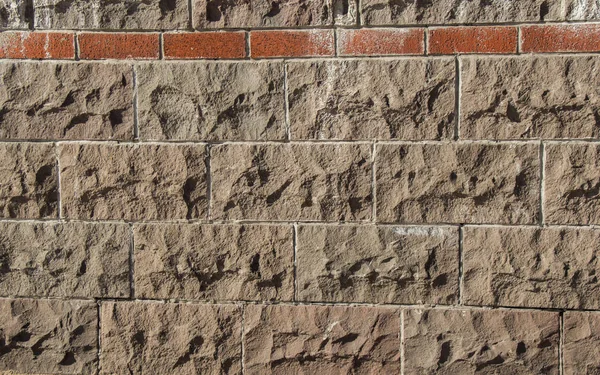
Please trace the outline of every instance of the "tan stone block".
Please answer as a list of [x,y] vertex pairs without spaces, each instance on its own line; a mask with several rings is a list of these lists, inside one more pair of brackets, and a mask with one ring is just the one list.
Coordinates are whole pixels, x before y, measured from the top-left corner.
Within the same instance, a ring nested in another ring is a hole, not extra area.
[[400,322],[398,310],[386,308],[326,306],[272,306],[247,305],[244,322],[245,369],[247,374],[311,374],[320,373],[336,375],[349,374],[391,374],[400,372],[400,349],[399,332]]
[[299,299],[304,301],[423,304],[450,304],[456,301],[458,290],[458,229],[449,227],[401,227],[379,226],[331,226],[303,225],[298,227],[297,246],[297,274]]
[[184,219],[197,219],[205,218],[207,213],[205,149],[205,145],[156,145],[66,144],[59,147],[61,171],[61,198],[65,217],[75,219],[111,219],[134,220]]

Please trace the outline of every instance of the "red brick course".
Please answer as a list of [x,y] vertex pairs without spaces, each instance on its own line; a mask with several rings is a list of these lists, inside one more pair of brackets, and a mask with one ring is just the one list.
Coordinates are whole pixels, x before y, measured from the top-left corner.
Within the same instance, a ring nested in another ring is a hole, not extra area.
[[224,58],[233,59],[246,57],[246,45],[244,32],[204,32],[202,33],[169,33],[163,35],[164,55],[166,59],[199,59],[206,58],[211,59]]
[[252,31],[250,35],[251,49],[251,56],[257,58],[280,57],[325,56],[331,56],[335,55],[334,30],[311,30],[309,31]]
[[526,26],[521,28],[521,48],[523,52],[595,52],[600,51],[600,25],[546,25],[542,26]]
[[415,55],[424,53],[424,29],[419,28],[413,29],[361,29],[357,30],[353,29],[339,30],[338,35],[338,47],[340,55],[401,55],[410,54]]
[[518,32],[516,27],[449,27],[447,28],[436,28],[429,31],[428,46],[428,54],[434,54],[475,53],[517,53]]
[[74,35],[70,33],[34,32],[4,32],[0,34],[0,58],[19,59],[73,59],[75,56]]
[[85,59],[157,59],[159,56],[159,33],[83,33],[78,36],[80,53],[80,58]]

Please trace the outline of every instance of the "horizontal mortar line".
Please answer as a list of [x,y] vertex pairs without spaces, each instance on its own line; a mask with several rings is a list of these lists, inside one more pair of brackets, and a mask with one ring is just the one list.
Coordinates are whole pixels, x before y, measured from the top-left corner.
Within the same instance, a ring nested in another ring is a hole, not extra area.
[[498,22],[489,22],[471,23],[467,22],[459,23],[417,23],[395,24],[391,23],[385,24],[363,24],[359,25],[355,23],[347,24],[308,25],[288,26],[248,26],[234,27],[196,28],[192,29],[188,27],[165,29],[137,28],[128,29],[116,28],[67,28],[59,29],[55,28],[11,29],[7,29],[2,31],[23,31],[46,32],[67,32],[71,31],[97,33],[187,33],[224,32],[259,31],[327,30],[344,29],[352,30],[359,29],[396,29],[429,28],[467,27],[512,26],[517,26],[570,25],[583,25],[588,24],[592,25],[599,24],[600,20],[565,20],[529,21],[531,20]]
[[57,59],[51,58],[31,59],[9,58],[0,58],[0,62],[59,63],[67,64],[71,63],[76,64],[136,64],[177,63],[181,64],[226,62],[231,63],[253,63],[262,62],[266,63],[279,62],[326,62],[331,61],[368,60],[380,60],[385,61],[408,60],[439,59],[452,59],[457,56],[470,58],[477,57],[482,59],[489,58],[517,58],[552,57],[595,57],[600,55],[600,50],[596,52],[587,51],[557,52],[526,52],[506,54],[482,53],[460,53],[444,55],[382,55],[360,56],[349,56],[345,55],[337,56],[300,56],[296,57],[286,56],[263,58],[258,58],[255,56],[249,56],[242,58],[207,58],[185,59],[172,59],[167,56],[166,58],[161,60],[157,58],[149,59],[86,59],[76,60],[75,58],[69,59]]
[[594,141],[588,140],[563,140],[559,141],[541,140],[479,140],[461,139],[455,140],[451,139],[445,140],[424,140],[416,141],[408,140],[298,140],[240,141],[155,141],[133,140],[38,140],[16,139],[5,139],[0,141],[0,145],[5,144],[12,144],[23,143],[57,145],[76,145],[131,146],[170,146],[174,147],[179,146],[209,146],[246,145],[255,146],[284,145],[372,145],[372,141],[376,141],[378,145],[467,145],[471,144],[478,145],[539,145],[541,141],[545,143],[566,144],[574,144],[579,143],[583,144],[596,143],[600,143],[600,139]]
[[437,304],[381,303],[355,302],[327,302],[297,301],[274,301],[240,300],[183,299],[175,298],[164,299],[158,298],[136,298],[132,299],[126,298],[100,297],[100,298],[31,296],[0,296],[0,300],[28,300],[76,302],[123,303],[150,303],[173,304],[187,304],[217,306],[219,305],[274,306],[312,306],[335,307],[360,307],[383,308],[411,310],[442,310],[463,311],[467,310],[474,311],[527,311],[550,312],[557,313],[562,311],[571,312],[591,312],[600,313],[600,309],[547,308],[547,307],[503,306],[485,305],[460,305],[456,304],[448,305]]
[[[118,219],[112,220],[108,219],[102,220],[78,219],[61,218],[41,219],[19,219],[1,218],[0,223],[58,224],[78,223],[89,224],[132,225],[136,226],[147,225],[210,225],[221,225],[225,226],[246,225],[259,225],[270,226],[287,225],[291,227],[295,224],[302,226],[322,226],[371,227],[388,227],[392,228],[396,227],[411,228],[440,228],[457,229],[462,224],[456,223],[402,223],[365,221],[347,222],[332,221],[284,220],[204,220],[205,219],[191,220],[184,219],[178,220],[155,220],[127,221]],[[470,227],[477,228],[536,229],[551,228],[558,229],[562,228],[567,229],[600,229],[600,224],[547,224],[542,227],[538,224],[505,224],[473,223],[462,225],[466,228]]]

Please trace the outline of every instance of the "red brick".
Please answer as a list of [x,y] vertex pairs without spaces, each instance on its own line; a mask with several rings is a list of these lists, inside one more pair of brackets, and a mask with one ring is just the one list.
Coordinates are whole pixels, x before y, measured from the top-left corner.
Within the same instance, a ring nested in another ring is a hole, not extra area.
[[333,56],[335,52],[333,30],[307,30],[305,31],[253,31],[250,36],[252,57],[290,57],[313,56]]
[[80,52],[81,59],[157,59],[159,56],[159,34],[155,33],[83,33],[78,36]]
[[73,59],[75,56],[74,35],[69,33],[35,32],[2,32],[0,35],[0,58],[23,59],[42,59],[46,58],[61,59]]
[[340,55],[393,55],[420,54],[424,54],[424,29],[419,28],[417,29],[382,29],[340,30],[338,39]]
[[246,57],[245,32],[203,32],[201,33],[174,33],[164,34],[164,55],[166,59],[170,59],[225,58],[242,58]]
[[437,28],[429,31],[428,46],[428,54],[434,54],[475,53],[516,53],[518,40],[518,32],[516,27],[449,27],[447,28]]
[[523,52],[595,52],[600,51],[600,25],[547,25],[543,26],[527,26],[521,28],[521,48]]

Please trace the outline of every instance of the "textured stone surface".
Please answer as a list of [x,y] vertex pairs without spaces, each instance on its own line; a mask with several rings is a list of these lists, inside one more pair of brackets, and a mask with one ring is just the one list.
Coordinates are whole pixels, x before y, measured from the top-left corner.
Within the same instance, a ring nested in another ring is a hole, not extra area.
[[0,0],[0,30],[5,29],[27,29],[29,26],[30,17],[31,17],[29,6],[27,1],[17,0]]
[[101,308],[101,374],[176,374],[180,375],[203,374],[241,374],[241,309],[234,305],[207,305],[142,302],[138,303],[124,302],[120,303],[104,302]]
[[47,144],[3,143],[0,147],[0,197],[0,218],[18,218],[22,219],[33,218],[55,218],[58,214],[58,182],[55,150],[54,146]]
[[292,139],[433,139],[448,138],[454,136],[455,64],[452,59],[405,60],[354,60],[315,62],[293,62],[288,65],[290,121]]
[[397,25],[418,24],[433,24],[486,23],[542,21],[557,20],[561,15],[561,1],[547,0],[522,0],[518,1],[496,0],[477,1],[469,0],[439,0],[433,1],[411,0],[402,1],[394,0],[362,0],[361,19],[362,24],[371,25],[380,25],[393,24]]
[[155,220],[162,219],[194,219],[205,218],[207,211],[205,149],[205,145],[111,145],[89,144],[66,144],[60,146],[59,153],[61,172],[61,195],[63,212],[66,218],[91,219]]
[[371,158],[370,145],[362,144],[301,144],[235,145],[231,144],[214,147],[211,151],[211,175],[214,188],[212,192],[212,212],[215,218],[226,219],[354,221],[370,219],[372,210],[371,173]]
[[31,374],[41,373],[48,374],[94,374],[97,366],[97,337],[98,317],[97,306],[94,302],[20,299],[14,300],[0,299],[0,359],[0,371],[14,371],[20,374],[24,373]]
[[532,311],[481,310],[435,310],[404,310],[405,370],[406,374],[527,374],[559,374],[558,350],[559,340],[559,313]]
[[299,227],[297,240],[297,279],[299,299],[304,301],[331,302],[400,303],[407,304],[449,304],[455,302],[458,289],[458,229],[447,227],[428,228],[424,227],[357,226],[323,226],[309,225]]
[[131,139],[133,135],[133,85],[132,68],[125,64],[59,63],[9,62],[0,64],[0,138],[27,139]]
[[184,0],[125,0],[121,1],[101,0],[34,0],[35,22],[35,27],[43,29],[185,29],[188,25],[188,2]]
[[244,322],[245,369],[246,374],[374,374],[400,374],[400,349],[399,332],[400,322],[398,310],[385,308],[326,306],[264,306],[250,305],[246,308]]
[[564,326],[563,353],[564,375],[595,374],[600,373],[600,314],[596,313],[578,312],[566,312],[564,316]]
[[460,134],[461,138],[492,139],[547,138],[598,138],[600,134],[598,123],[600,119],[600,60],[593,56],[559,56],[543,57],[530,55],[526,57],[496,57],[482,58],[472,57],[462,58],[461,91],[461,113]]
[[140,135],[141,139],[234,140],[280,140],[285,138],[284,87],[284,69],[282,63],[230,63],[226,62],[212,63],[166,63],[141,65],[136,68],[139,87],[139,111]]
[[334,0],[322,1],[300,0],[293,1],[279,0],[194,0],[194,12],[193,16],[194,26],[199,29],[206,28],[245,28],[278,27],[319,26],[337,24],[356,24],[356,3],[351,0]]
[[463,273],[464,277],[463,302],[472,305],[492,305],[549,308],[590,309],[600,309],[600,297],[598,293],[600,269],[597,256],[600,251],[600,230],[561,228],[471,227],[465,227],[463,237]]
[[292,301],[294,291],[293,282],[294,257],[291,226],[251,225],[183,225],[143,225],[135,227],[135,251],[134,256],[136,296],[148,298],[170,298],[228,300],[276,300]]
[[593,144],[581,143],[577,144],[550,144],[546,146],[545,176],[544,191],[544,208],[545,222],[553,224],[600,224],[600,173],[600,146]]
[[529,144],[488,144],[466,143],[444,143],[417,145],[380,145],[377,150],[377,210],[378,220],[384,222],[421,223],[535,223],[539,216],[539,198],[540,168],[539,145]]
[[70,223],[16,223],[2,222],[0,226],[0,295],[68,297],[129,297],[129,254],[130,242],[129,227],[125,225]]
[[565,18],[568,20],[600,20],[600,3],[596,0],[565,0],[564,4],[565,10]]

